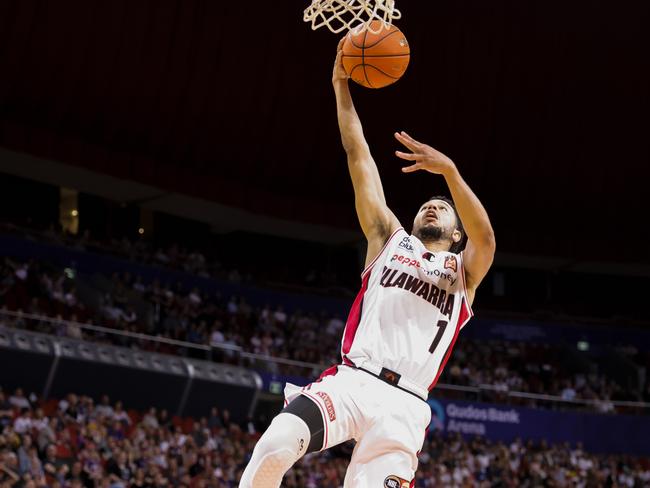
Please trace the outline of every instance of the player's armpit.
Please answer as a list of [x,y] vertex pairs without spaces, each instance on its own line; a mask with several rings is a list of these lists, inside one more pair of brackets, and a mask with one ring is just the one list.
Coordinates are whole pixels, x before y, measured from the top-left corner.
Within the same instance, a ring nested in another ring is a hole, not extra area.
[[[368,267],[375,259],[380,253],[386,244],[388,240],[394,232],[395,231],[389,232],[379,234],[375,237],[367,239],[368,244],[367,248],[366,257],[364,265],[364,269]],[[399,228],[399,224],[395,229]]]
[[367,241],[367,249],[364,269],[379,255],[386,243],[396,230],[402,226],[392,212],[384,204],[385,210],[385,214],[378,218],[372,225],[368,225],[365,233]]

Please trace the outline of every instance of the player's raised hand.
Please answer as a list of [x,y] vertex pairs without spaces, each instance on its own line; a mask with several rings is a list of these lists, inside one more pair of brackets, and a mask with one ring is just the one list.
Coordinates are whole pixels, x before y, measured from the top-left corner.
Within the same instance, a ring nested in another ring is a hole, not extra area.
[[448,157],[430,146],[417,141],[403,131],[395,133],[396,139],[412,152],[395,151],[396,156],[402,159],[413,162],[413,164],[402,168],[402,172],[409,173],[419,170],[424,170],[436,174],[446,175],[455,169],[453,161]]
[[337,48],[337,53],[334,65],[333,72],[332,82],[343,81],[349,79],[349,75],[346,72],[343,66],[342,59],[342,49],[345,39],[345,37],[339,41]]

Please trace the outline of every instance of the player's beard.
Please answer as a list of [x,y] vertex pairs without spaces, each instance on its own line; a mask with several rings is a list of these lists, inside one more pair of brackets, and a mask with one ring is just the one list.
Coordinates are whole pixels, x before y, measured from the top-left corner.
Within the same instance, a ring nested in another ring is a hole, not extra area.
[[432,242],[439,241],[446,237],[443,227],[432,225],[425,225],[420,227],[415,234],[421,241],[426,242]]

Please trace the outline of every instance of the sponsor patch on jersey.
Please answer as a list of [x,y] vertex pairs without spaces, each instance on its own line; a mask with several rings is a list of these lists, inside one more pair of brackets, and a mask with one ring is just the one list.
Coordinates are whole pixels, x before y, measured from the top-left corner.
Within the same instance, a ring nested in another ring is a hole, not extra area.
[[454,270],[452,271],[457,272],[457,260],[455,256],[446,256],[445,259],[444,264],[444,268]]
[[425,252],[422,256],[423,259],[430,262],[434,262],[435,260],[435,256],[433,253],[429,252]]
[[389,475],[384,481],[384,488],[409,488],[411,483],[399,477],[394,475]]
[[409,237],[405,237],[401,240],[398,246],[412,252],[414,249],[411,243],[410,244],[410,239]]
[[320,391],[315,393],[317,395],[323,399],[328,415],[330,421],[334,421],[336,418],[335,410],[332,402],[331,399],[327,393]]

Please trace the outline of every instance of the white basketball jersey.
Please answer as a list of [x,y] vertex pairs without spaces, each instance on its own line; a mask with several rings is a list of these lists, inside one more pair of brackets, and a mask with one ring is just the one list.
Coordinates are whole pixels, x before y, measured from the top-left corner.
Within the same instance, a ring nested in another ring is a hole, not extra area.
[[341,351],[344,362],[377,373],[384,367],[401,376],[399,384],[425,398],[438,379],[449,357],[460,330],[473,315],[467,295],[463,266],[463,255],[446,252],[431,253],[417,237],[409,235],[403,228],[399,228],[391,236],[379,254],[362,274],[362,287],[351,308],[344,332]]

